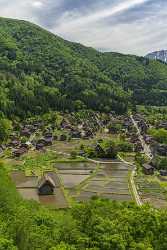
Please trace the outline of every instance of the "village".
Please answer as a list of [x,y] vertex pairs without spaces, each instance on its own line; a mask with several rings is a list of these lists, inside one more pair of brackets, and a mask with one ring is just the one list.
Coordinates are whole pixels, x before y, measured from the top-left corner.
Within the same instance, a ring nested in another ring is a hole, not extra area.
[[[98,112],[89,111],[78,113],[66,114],[57,112],[45,115],[44,117],[35,117],[22,122],[14,124],[14,129],[7,144],[0,146],[0,157],[10,166],[9,171],[18,191],[26,199],[33,199],[46,205],[62,208],[68,207],[72,203],[78,201],[85,201],[95,196],[123,201],[136,201],[140,200],[140,204],[148,202],[156,206],[167,206],[167,167],[158,168],[156,160],[157,156],[163,157],[167,157],[167,145],[157,142],[154,136],[150,135],[149,131],[153,126],[146,119],[142,113],[137,113],[121,116],[113,114],[102,114]],[[156,124],[156,129],[162,128],[167,130],[167,124],[164,120]]]

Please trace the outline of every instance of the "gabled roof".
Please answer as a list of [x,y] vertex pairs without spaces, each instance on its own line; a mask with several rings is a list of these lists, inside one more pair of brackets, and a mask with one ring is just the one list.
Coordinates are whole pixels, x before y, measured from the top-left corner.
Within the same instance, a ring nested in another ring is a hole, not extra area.
[[152,166],[148,164],[143,164],[143,167],[148,170],[153,169],[153,166]]
[[38,184],[38,188],[41,188],[45,183],[49,183],[54,189],[56,186],[56,185],[53,179],[48,175],[44,175],[39,181]]

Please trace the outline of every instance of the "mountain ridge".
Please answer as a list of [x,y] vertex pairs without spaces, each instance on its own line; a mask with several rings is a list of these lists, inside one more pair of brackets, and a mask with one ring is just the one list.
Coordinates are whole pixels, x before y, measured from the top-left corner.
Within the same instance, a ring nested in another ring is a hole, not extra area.
[[159,60],[163,62],[167,63],[167,50],[159,50],[161,51],[156,51],[148,53],[146,56],[146,58],[152,59],[155,60]]
[[102,53],[92,48],[84,46],[80,44],[67,41],[36,25],[26,21],[21,21],[12,19],[0,18],[0,95],[1,97],[0,102],[1,112],[9,117],[14,115],[22,117],[43,113],[52,110],[72,111],[86,108],[106,112],[114,111],[117,113],[125,113],[129,106],[133,106],[137,104],[160,105],[167,105],[167,66],[159,62],[153,61],[146,58],[130,55],[123,55],[119,53],[111,52]]

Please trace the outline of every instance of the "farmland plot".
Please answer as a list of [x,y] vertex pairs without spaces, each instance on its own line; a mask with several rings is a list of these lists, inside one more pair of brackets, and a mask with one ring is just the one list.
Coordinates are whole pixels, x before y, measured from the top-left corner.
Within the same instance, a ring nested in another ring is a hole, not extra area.
[[167,189],[161,186],[161,182],[156,181],[156,179],[154,180],[150,179],[153,177],[147,176],[138,176],[136,179],[136,184],[139,191],[140,195],[141,198],[144,203],[148,203],[147,202],[153,205],[154,207],[159,208],[166,208],[167,206]]
[[65,188],[70,189],[74,188],[91,176],[92,174],[95,170],[97,166],[95,165],[97,164],[81,162],[79,163],[75,162],[71,163],[70,162],[68,163],[57,163],[56,165],[56,169],[57,167],[59,177],[61,180]]
[[93,196],[97,196],[114,200],[124,201],[128,201],[132,200],[132,199],[129,188],[128,179],[129,166],[121,162],[120,163],[116,163],[111,163],[101,164],[101,166],[99,170],[95,176],[88,180],[86,184],[81,190],[79,194],[76,198],[79,201],[84,201],[88,200]]

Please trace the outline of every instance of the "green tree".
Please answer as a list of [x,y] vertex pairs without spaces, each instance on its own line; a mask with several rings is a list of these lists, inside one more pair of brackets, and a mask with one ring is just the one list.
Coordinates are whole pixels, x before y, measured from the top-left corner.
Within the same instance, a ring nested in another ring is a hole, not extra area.
[[12,240],[4,239],[5,238],[0,238],[0,250],[17,250],[19,249],[15,246],[13,244]]
[[0,118],[0,143],[1,143],[7,140],[12,130],[12,124],[10,120],[4,118]]

